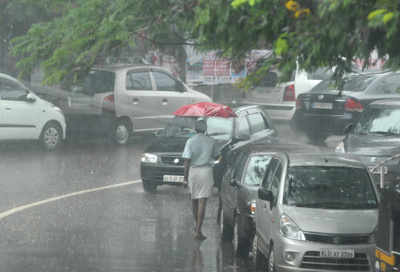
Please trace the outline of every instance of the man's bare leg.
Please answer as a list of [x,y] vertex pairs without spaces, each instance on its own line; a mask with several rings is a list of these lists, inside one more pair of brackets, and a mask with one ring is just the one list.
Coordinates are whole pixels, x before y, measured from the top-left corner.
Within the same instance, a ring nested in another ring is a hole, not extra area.
[[192,199],[192,211],[195,225],[194,232],[196,231],[197,227],[198,215],[199,203],[199,199]]
[[207,202],[207,198],[202,198],[197,201],[199,201],[198,204],[197,223],[196,228],[196,238],[200,240],[203,240],[207,238],[202,234],[202,233],[201,229],[204,221],[206,206]]

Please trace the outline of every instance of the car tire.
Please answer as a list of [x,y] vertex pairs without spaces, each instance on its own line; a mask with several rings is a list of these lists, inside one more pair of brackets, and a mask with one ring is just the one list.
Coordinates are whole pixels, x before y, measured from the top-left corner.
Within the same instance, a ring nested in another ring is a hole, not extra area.
[[276,272],[275,255],[273,246],[271,244],[270,250],[268,256],[266,271],[269,272]]
[[224,214],[224,210],[222,208],[221,213],[220,225],[221,239],[224,241],[232,241],[233,235],[233,229],[231,225],[230,226]]
[[248,257],[250,248],[250,244],[248,240],[249,237],[244,236],[245,232],[243,228],[243,219],[240,215],[236,215],[234,219],[233,232],[233,237],[232,242],[234,251],[237,256],[244,257]]
[[254,235],[253,241],[252,244],[252,248],[251,252],[252,258],[253,263],[256,269],[257,270],[261,268],[264,268],[266,264],[266,260],[264,256],[260,250],[259,249],[258,243],[259,239],[257,235]]
[[47,123],[42,130],[40,137],[40,142],[43,148],[47,151],[52,151],[58,148],[62,141],[63,135],[62,129],[60,125],[56,122],[54,121],[50,121],[52,122]]
[[143,188],[145,192],[152,193],[154,193],[156,190],[157,186],[156,184],[149,181],[147,181],[143,180],[142,183]]
[[130,125],[129,121],[122,119],[121,120],[117,120],[113,128],[113,132],[112,137],[113,140],[116,144],[123,145],[127,144],[132,130],[132,126]]

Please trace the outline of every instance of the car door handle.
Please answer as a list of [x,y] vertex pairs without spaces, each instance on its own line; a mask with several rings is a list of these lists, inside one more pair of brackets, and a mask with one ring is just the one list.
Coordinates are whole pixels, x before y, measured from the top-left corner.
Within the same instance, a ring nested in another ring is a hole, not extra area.
[[139,99],[135,98],[132,100],[132,102],[135,106],[136,105],[139,103]]
[[163,105],[167,105],[168,104],[168,100],[166,99],[162,99],[161,104]]

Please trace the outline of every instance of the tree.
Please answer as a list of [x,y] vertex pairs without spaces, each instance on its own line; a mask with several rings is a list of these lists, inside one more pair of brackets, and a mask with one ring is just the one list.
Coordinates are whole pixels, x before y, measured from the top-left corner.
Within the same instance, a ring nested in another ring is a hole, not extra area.
[[[151,1],[141,0],[84,0],[64,1],[58,0],[59,4],[63,4],[63,12],[56,18],[48,22],[34,24],[26,34],[13,40],[13,53],[22,60],[17,63],[22,75],[29,74],[40,63],[45,75],[45,83],[50,84],[57,83],[67,77],[78,78],[87,73],[92,66],[101,63],[105,56],[118,56],[123,52],[123,48],[134,48],[139,42],[149,44],[154,47],[173,52],[183,66],[185,62],[185,57],[182,45],[191,38],[190,31],[193,21],[195,0],[155,0]],[[24,0],[28,1],[49,1],[47,0]]]
[[354,59],[358,58],[363,59],[366,66],[371,54],[375,49],[378,53],[379,57],[388,56],[387,67],[398,68],[400,64],[400,50],[398,46],[400,37],[399,13],[399,2],[387,0],[300,0],[296,1],[290,0],[199,0],[199,4],[196,10],[196,19],[195,30],[201,42],[206,43],[206,47],[222,49],[229,55],[233,57],[241,57],[251,49],[264,48],[270,48],[274,50],[274,57],[264,63],[253,77],[262,76],[271,64],[276,64],[286,75],[295,69],[297,60],[301,68],[308,70],[313,70],[321,66],[336,67],[335,78],[340,78],[343,74],[351,70]]

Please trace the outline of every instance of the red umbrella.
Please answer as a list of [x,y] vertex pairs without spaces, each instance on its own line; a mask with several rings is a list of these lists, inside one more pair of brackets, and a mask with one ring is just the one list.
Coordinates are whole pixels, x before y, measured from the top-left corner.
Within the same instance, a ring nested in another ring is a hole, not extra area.
[[237,117],[237,116],[230,107],[222,104],[219,104],[211,102],[200,102],[198,103],[186,105],[181,107],[173,113],[173,114],[177,116],[198,117]]

